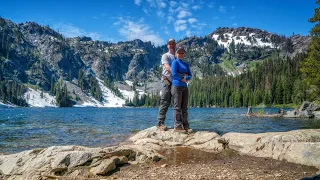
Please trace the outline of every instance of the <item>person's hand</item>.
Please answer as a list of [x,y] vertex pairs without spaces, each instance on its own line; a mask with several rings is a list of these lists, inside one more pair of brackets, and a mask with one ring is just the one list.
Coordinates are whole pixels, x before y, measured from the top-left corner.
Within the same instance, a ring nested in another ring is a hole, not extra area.
[[182,80],[182,82],[186,82],[185,83],[187,82],[186,77],[185,75]]

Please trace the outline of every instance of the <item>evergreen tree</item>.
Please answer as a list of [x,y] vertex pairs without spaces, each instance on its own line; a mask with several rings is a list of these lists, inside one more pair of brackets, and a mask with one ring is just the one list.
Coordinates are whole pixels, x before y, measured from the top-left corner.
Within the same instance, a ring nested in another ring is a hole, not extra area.
[[72,73],[70,68],[68,76],[68,79],[71,83],[72,79]]
[[82,89],[80,90],[84,90],[84,70],[82,69],[80,69],[78,73],[78,86]]
[[316,2],[319,6],[314,10],[314,16],[308,20],[310,21],[308,22],[315,23],[315,25],[311,30],[311,34],[312,38],[311,43],[308,48],[309,52],[307,58],[302,62],[301,67],[301,72],[302,72],[304,76],[303,77],[306,82],[310,85],[314,86],[316,89],[317,94],[319,94],[320,90],[320,74],[319,76],[320,68],[320,0],[316,0],[318,1]]
[[51,94],[55,94],[55,79],[53,75],[52,74],[51,79],[50,90]]
[[231,55],[231,60],[232,58],[235,53],[235,43],[233,39],[232,40],[232,41],[229,46],[229,52]]

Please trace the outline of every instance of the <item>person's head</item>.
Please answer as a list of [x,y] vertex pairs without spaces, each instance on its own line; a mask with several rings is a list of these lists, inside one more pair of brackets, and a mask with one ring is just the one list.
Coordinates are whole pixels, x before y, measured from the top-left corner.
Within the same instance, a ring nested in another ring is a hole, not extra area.
[[182,47],[178,47],[176,51],[176,57],[179,59],[184,59],[185,49]]
[[169,52],[174,53],[176,48],[176,43],[174,39],[172,38],[170,38],[167,42],[167,47],[169,51]]

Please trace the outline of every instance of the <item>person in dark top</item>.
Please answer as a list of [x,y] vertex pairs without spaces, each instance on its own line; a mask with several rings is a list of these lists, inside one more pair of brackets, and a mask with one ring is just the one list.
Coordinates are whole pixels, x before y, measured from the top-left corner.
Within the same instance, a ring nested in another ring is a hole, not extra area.
[[188,119],[188,87],[187,83],[190,79],[191,81],[192,76],[189,65],[184,60],[185,49],[183,47],[179,47],[178,49],[177,47],[176,55],[177,59],[172,62],[171,70],[173,79],[172,84],[172,90],[171,88],[174,105],[174,130],[177,132],[184,132],[182,133],[188,132],[188,133],[192,132],[192,129],[190,129]]

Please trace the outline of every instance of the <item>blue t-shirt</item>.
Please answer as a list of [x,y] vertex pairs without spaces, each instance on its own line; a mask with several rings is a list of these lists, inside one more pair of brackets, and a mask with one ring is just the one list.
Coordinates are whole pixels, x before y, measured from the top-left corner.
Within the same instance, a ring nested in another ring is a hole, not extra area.
[[177,59],[172,62],[172,66],[171,67],[173,80],[172,85],[175,86],[187,87],[187,83],[183,82],[182,83],[182,79],[185,77],[181,74],[186,74],[186,80],[190,80],[192,77],[192,76],[189,65],[185,62],[183,60]]

